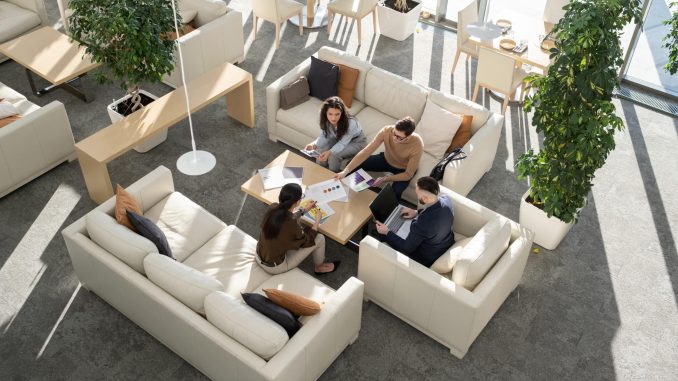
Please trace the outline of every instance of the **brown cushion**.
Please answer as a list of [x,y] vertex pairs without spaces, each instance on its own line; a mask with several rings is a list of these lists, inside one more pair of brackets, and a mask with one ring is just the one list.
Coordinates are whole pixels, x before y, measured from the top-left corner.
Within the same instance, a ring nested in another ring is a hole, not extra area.
[[0,128],[4,127],[17,120],[21,118],[21,115],[13,115],[8,117],[0,119]]
[[116,217],[117,222],[125,226],[134,231],[136,231],[127,216],[127,209],[139,215],[144,215],[136,199],[122,187],[118,184],[116,188],[115,219]]
[[[180,37],[181,36],[185,35],[195,30],[195,28],[190,24],[182,24],[179,28]],[[170,40],[176,40],[177,38],[176,33],[175,31],[172,31],[165,33],[163,37]]]
[[336,64],[339,68],[339,81],[337,90],[337,94],[343,101],[347,107],[351,107],[356,85],[360,72],[359,70],[342,64]]
[[321,309],[320,305],[316,302],[305,297],[281,290],[273,289],[263,289],[269,299],[276,304],[288,310],[294,314],[300,316],[309,316],[317,314]]
[[469,141],[472,136],[472,123],[473,115],[462,115],[462,122],[454,137],[453,138],[451,143],[446,152],[447,153],[458,147],[462,147]]

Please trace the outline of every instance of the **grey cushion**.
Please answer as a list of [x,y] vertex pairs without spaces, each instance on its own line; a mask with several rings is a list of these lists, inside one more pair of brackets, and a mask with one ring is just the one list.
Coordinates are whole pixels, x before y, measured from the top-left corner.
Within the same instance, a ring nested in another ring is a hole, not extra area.
[[126,210],[127,216],[132,225],[139,234],[148,239],[157,247],[159,253],[174,259],[170,246],[165,235],[157,225],[147,218],[129,210]]
[[339,76],[339,67],[330,63],[311,56],[311,63],[308,75],[308,79],[310,90],[310,95],[319,99],[324,100],[332,96],[336,96]]

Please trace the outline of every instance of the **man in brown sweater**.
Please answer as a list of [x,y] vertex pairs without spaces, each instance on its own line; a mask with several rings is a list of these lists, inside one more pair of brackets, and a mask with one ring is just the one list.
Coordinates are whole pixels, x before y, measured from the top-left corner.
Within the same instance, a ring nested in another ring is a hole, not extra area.
[[[335,178],[340,179],[360,168],[366,171],[389,172],[393,174],[377,178],[371,185],[376,187],[385,182],[393,182],[392,188],[399,199],[417,170],[423,151],[423,139],[415,132],[415,121],[408,116],[397,121],[394,126],[387,126],[381,129],[372,142],[355,156],[343,171],[338,173]],[[384,152],[370,156],[383,142]]]

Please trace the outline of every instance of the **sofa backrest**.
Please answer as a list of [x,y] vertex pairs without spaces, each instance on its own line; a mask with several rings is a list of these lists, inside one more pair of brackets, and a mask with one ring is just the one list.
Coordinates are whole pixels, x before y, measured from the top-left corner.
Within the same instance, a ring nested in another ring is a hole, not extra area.
[[410,115],[417,123],[421,118],[429,92],[427,88],[410,80],[376,67],[373,67],[367,74],[365,85],[365,103],[369,106],[374,108],[385,114],[397,119]]
[[17,6],[31,11],[36,13],[40,19],[42,24],[46,26],[49,22],[44,2],[43,0],[2,0],[13,4]]
[[370,63],[365,61],[356,56],[334,48],[324,46],[319,49],[318,54],[318,58],[332,63],[342,64],[359,70],[360,72],[355,87],[354,98],[364,103],[365,101],[365,85],[367,74],[374,66]]
[[[230,10],[225,1],[221,0],[179,0],[178,5],[181,10],[196,10],[197,14],[194,19],[194,27],[200,27],[210,22],[226,13]],[[222,36],[225,38],[230,38],[227,36]]]
[[430,100],[439,106],[451,112],[464,115],[472,115],[472,132],[474,133],[484,125],[491,114],[489,110],[476,103],[451,94],[447,94],[431,88],[429,96],[429,100]]

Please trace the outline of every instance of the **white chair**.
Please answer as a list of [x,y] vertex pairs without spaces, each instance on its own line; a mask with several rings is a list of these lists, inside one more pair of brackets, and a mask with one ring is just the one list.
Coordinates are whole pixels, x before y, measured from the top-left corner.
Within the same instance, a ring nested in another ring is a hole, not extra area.
[[504,114],[510,100],[514,95],[517,88],[521,86],[521,103],[524,98],[525,93],[524,84],[524,79],[529,74],[520,67],[516,67],[516,61],[515,59],[500,52],[483,47],[481,47],[479,53],[475,87],[472,100],[476,101],[480,86],[505,95],[504,101],[502,107],[502,115]]
[[476,0],[472,1],[458,13],[457,30],[457,47],[454,60],[451,71],[454,72],[459,59],[462,52],[467,54],[467,60],[469,57],[478,58],[478,49],[477,45],[469,40],[470,36],[466,31],[467,25],[478,21],[478,5]]
[[376,7],[379,0],[336,0],[329,3],[327,7],[328,13],[328,33],[330,35],[334,14],[340,14],[357,21],[358,37],[358,43],[360,44],[362,40],[362,35],[361,31],[362,19],[372,11],[373,27],[375,31],[377,30],[376,17]]
[[543,20],[549,23],[556,24],[560,21],[560,19],[564,16],[565,12],[562,8],[569,3],[569,0],[547,0],[545,6],[543,16]]
[[[279,47],[281,23],[295,16],[298,16],[300,21],[302,20],[302,12],[305,5],[292,0],[253,0],[251,1],[253,13],[253,29],[254,39],[256,37],[258,18],[274,23],[276,28],[275,30],[276,48]],[[299,24],[299,31],[300,35],[303,35],[303,27],[301,21]]]

